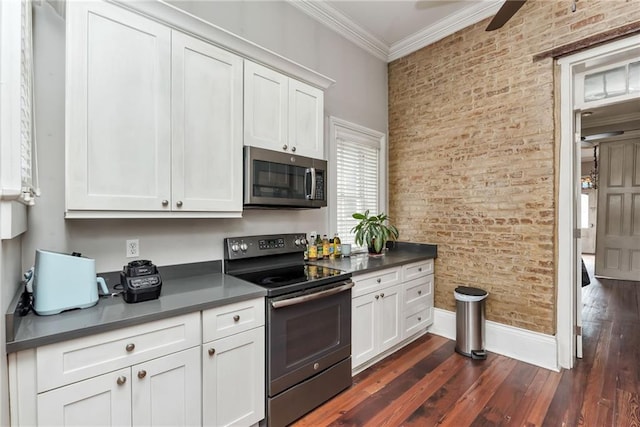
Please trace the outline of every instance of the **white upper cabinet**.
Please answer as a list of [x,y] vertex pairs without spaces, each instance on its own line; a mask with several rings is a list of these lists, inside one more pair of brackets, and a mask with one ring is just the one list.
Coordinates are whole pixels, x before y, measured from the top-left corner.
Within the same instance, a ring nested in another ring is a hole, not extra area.
[[245,61],[244,88],[244,144],[273,150],[282,151],[315,158],[324,158],[323,131],[323,92],[320,90],[250,61]]
[[68,127],[66,160],[67,178],[67,217],[235,217],[242,216],[242,58],[115,5],[98,2],[69,2],[68,6],[67,103]]
[[172,65],[172,191],[173,209],[192,211],[242,211],[242,58],[182,33],[174,32],[172,51],[173,58]]
[[66,155],[67,177],[67,210],[158,210],[171,195],[171,177],[169,173],[171,158],[170,88],[171,30],[153,21],[109,4],[97,2],[68,2],[67,57],[67,138]]
[[289,79],[289,108],[288,113],[289,121],[288,132],[290,145],[296,153],[305,156],[324,159],[323,128],[323,92],[317,89],[293,79]]

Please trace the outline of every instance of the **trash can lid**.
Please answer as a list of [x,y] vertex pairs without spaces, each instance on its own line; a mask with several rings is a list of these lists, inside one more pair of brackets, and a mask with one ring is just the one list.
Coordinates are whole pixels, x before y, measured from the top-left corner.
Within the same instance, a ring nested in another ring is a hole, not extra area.
[[460,301],[471,302],[480,301],[484,299],[488,296],[488,292],[484,290],[477,288],[464,286],[460,286],[455,289],[454,293],[455,299]]

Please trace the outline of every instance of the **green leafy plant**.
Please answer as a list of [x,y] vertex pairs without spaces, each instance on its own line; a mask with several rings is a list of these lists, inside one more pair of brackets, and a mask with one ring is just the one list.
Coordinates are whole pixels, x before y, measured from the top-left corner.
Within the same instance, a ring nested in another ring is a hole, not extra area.
[[396,239],[400,236],[396,227],[388,223],[388,216],[383,213],[369,216],[369,209],[362,213],[356,213],[352,214],[353,218],[360,221],[357,225],[352,228],[351,232],[355,232],[355,240],[356,244],[361,245],[366,244],[370,253],[381,253],[385,247],[387,241]]

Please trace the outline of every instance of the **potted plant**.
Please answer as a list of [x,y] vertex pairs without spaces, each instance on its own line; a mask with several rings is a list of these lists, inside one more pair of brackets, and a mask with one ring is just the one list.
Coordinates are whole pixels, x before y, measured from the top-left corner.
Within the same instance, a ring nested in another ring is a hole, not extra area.
[[352,214],[353,218],[360,221],[357,225],[353,227],[351,231],[355,233],[355,240],[356,244],[361,245],[366,244],[370,254],[381,254],[388,240],[394,240],[398,238],[399,233],[396,227],[387,223],[388,219],[387,215],[383,213],[369,216],[369,209],[362,213],[356,213]]

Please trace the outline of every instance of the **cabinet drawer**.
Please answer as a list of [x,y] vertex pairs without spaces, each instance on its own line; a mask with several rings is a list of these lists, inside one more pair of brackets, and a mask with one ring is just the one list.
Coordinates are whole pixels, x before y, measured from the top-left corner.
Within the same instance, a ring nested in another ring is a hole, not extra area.
[[386,269],[363,275],[353,277],[354,286],[352,292],[352,296],[355,297],[362,295],[390,286],[400,283],[401,267]]
[[403,284],[404,290],[404,301],[405,307],[417,304],[423,303],[430,306],[432,305],[433,297],[433,274],[425,277],[409,281]]
[[433,308],[423,306],[418,310],[412,313],[408,313],[405,315],[404,330],[404,336],[407,337],[419,332],[425,328],[433,323]]
[[413,263],[403,266],[403,281],[407,281],[411,280],[431,274],[433,274],[434,268],[434,259],[428,259],[430,260],[421,261]]
[[152,322],[141,325],[44,346],[36,348],[37,387],[40,392],[98,375],[198,345],[200,344],[200,312]]
[[244,301],[215,308],[203,312],[203,329],[202,342],[207,342],[251,329],[265,324],[265,302],[264,298],[258,298],[252,300]]

